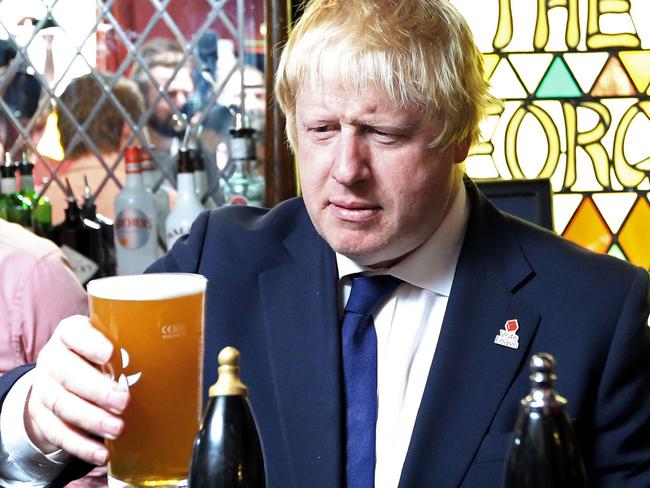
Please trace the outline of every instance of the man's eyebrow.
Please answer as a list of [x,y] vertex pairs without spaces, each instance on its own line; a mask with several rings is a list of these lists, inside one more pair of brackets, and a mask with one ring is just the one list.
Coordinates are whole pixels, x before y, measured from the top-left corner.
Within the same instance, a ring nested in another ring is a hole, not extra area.
[[405,121],[371,120],[366,120],[364,121],[360,121],[354,124],[361,127],[366,128],[383,128],[401,131],[407,131],[412,129],[418,125],[418,121]]

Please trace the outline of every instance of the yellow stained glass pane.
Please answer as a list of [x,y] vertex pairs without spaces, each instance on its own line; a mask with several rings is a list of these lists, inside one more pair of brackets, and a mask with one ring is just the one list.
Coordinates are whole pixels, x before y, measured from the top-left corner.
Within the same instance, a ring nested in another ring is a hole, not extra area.
[[583,198],[581,203],[568,225],[563,235],[568,239],[576,243],[581,246],[593,251],[603,253],[608,251],[613,241],[612,236],[602,216],[591,198],[587,196]]
[[524,54],[510,54],[508,57],[516,72],[522,80],[529,93],[534,93],[537,89],[541,80],[553,59],[553,55],[549,53],[528,53]]
[[593,199],[611,231],[617,233],[637,198],[636,193],[624,192],[618,193],[602,193],[593,195]]
[[582,52],[578,53],[565,53],[563,56],[566,62],[581,88],[585,93],[589,93],[594,85],[598,76],[601,72],[609,56],[607,52]]
[[615,97],[635,96],[639,95],[621,62],[616,55],[612,55],[607,62],[601,74],[593,87],[591,94],[598,97]]
[[504,58],[498,64],[490,80],[491,88],[491,93],[496,97],[502,99],[524,99],[529,95],[517,77],[513,69],[508,60]]
[[650,269],[650,204],[647,198],[642,197],[637,200],[621,230],[618,237],[619,243],[631,262],[647,269]]
[[500,177],[492,156],[488,155],[470,155],[465,162],[467,174],[472,178],[477,179],[491,179]]
[[561,235],[564,231],[569,221],[575,212],[582,200],[582,196],[578,194],[556,194],[553,198],[554,230]]
[[648,89],[650,82],[650,50],[643,51],[623,51],[619,53],[620,59],[638,90],[640,92],[644,92]]
[[498,63],[500,58],[498,54],[483,54],[484,64],[484,73],[485,79],[489,80],[493,73]]

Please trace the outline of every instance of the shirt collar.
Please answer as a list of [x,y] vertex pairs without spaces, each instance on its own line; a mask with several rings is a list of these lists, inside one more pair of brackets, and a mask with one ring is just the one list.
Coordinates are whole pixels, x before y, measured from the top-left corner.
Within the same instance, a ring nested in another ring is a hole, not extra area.
[[458,258],[463,241],[470,209],[465,186],[461,182],[447,214],[435,232],[416,250],[390,268],[380,270],[370,269],[359,264],[344,255],[336,253],[339,279],[359,272],[370,272],[374,274],[389,274],[413,285],[433,292],[443,296],[449,296]]

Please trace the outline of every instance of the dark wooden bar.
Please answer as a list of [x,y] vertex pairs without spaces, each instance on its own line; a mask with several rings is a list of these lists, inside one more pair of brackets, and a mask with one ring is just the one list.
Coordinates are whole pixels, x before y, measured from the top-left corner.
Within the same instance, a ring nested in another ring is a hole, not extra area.
[[285,133],[285,119],[273,97],[273,80],[277,69],[282,48],[287,38],[291,20],[291,7],[286,0],[265,0],[265,13],[267,29],[266,46],[266,83],[267,103],[265,138],[265,170],[266,192],[266,205],[272,207],[285,200],[297,195],[296,173],[293,155],[290,151]]

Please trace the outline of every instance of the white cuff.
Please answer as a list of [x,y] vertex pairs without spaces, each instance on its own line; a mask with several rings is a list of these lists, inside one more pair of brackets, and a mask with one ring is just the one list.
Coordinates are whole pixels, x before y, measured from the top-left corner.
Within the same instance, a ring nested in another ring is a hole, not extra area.
[[8,393],[0,411],[0,479],[4,487],[44,487],[58,475],[65,465],[70,456],[64,450],[59,450],[47,455],[38,449],[31,441],[26,431],[23,418],[27,397],[32,384],[33,370],[21,377],[13,386]]

